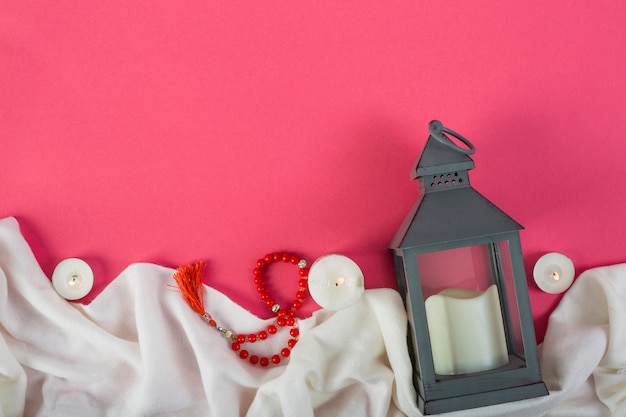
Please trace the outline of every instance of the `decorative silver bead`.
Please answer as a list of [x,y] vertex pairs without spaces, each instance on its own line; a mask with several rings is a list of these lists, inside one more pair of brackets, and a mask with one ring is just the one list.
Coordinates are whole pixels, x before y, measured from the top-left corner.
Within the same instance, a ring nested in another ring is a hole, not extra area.
[[298,267],[301,268],[305,268],[307,264],[306,261],[307,260],[301,259],[298,263]]
[[218,330],[222,335],[224,337],[227,339],[231,339],[233,333],[232,331],[227,329],[220,326],[216,326],[216,330]]
[[271,308],[272,312],[276,313],[280,310],[280,306],[277,304],[273,304]]

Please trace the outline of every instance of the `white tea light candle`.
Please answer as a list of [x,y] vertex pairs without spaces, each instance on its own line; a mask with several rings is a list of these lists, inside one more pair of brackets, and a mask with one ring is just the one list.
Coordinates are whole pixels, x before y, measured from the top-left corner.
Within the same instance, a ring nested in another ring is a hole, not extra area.
[[574,264],[569,258],[562,254],[553,252],[544,255],[537,261],[534,267],[533,272],[534,279],[540,289],[546,293],[555,294],[561,293],[567,290],[571,285],[573,281],[575,273]]
[[83,260],[76,258],[69,258],[60,262],[56,267],[52,276],[52,283],[55,290],[58,294],[67,300],[76,300],[84,297],[91,291],[94,281],[94,276],[91,267]]
[[349,307],[357,302],[364,292],[364,279],[362,271],[356,263],[351,259],[343,255],[335,254],[329,254],[321,257],[314,262],[309,271],[308,278],[308,285],[311,296],[316,303],[327,310],[336,311]]

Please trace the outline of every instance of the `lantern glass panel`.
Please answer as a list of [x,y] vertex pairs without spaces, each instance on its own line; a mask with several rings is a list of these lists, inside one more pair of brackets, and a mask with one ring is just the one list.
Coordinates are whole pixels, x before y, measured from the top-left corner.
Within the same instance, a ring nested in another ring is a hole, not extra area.
[[509,341],[509,348],[512,354],[521,359],[525,358],[523,343],[518,301],[516,295],[513,268],[511,260],[509,242],[505,240],[498,243],[499,256],[501,264],[501,286],[504,293],[506,313],[508,320],[506,321],[507,333],[507,337]]
[[489,245],[484,244],[419,254],[417,256],[417,262],[424,300],[449,288],[460,288],[475,291],[486,291],[494,282],[490,259]]
[[492,370],[504,366],[520,366],[519,361],[511,362],[511,354],[523,359],[523,345],[508,242],[504,241],[462,247],[415,255],[423,294],[434,366],[436,375],[462,375]]

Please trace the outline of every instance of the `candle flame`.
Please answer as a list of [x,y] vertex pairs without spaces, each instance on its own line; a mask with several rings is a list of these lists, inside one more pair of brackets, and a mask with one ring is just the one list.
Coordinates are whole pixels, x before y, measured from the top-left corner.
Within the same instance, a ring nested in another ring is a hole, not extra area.
[[559,281],[560,279],[560,274],[559,276],[558,272],[552,272],[551,277],[552,275],[552,277],[555,281]]
[[345,281],[345,279],[344,277],[340,277],[336,279],[335,285],[338,287],[343,285]]
[[72,288],[76,287],[80,288],[82,286],[82,282],[81,275],[78,273],[72,273],[69,277],[68,281],[67,282],[68,287]]

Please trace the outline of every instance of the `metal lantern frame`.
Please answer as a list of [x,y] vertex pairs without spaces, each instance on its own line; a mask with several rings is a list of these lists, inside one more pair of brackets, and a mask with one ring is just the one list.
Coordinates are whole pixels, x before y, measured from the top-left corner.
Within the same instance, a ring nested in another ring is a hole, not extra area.
[[[409,321],[408,342],[414,370],[414,382],[418,395],[418,406],[425,415],[483,406],[547,395],[547,390],[541,378],[535,335],[519,233],[524,228],[471,187],[467,171],[475,167],[469,155],[476,151],[470,141],[446,127],[436,120],[429,124],[430,136],[412,174],[412,179],[418,179],[419,197],[389,246],[393,252],[399,289],[404,300]],[[507,365],[486,371],[456,375],[437,375],[435,371],[427,318],[419,261],[420,256],[473,247],[483,248],[488,255],[492,283],[497,286],[506,339],[509,361]],[[468,147],[460,147],[444,134],[453,135]]]

